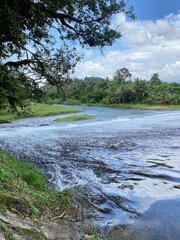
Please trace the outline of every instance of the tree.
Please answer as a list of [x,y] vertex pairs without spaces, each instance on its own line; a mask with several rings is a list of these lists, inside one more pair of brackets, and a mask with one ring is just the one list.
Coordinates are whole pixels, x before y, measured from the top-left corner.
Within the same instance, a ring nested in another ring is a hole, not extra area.
[[148,94],[148,90],[147,81],[139,79],[140,78],[136,78],[134,81],[133,85],[135,93],[136,102],[138,103],[143,101]]
[[121,84],[117,89],[114,94],[116,98],[117,102],[117,103],[121,103],[126,104],[132,102],[133,102],[134,96],[133,90],[130,84]]
[[[4,108],[8,104],[9,104],[11,111],[19,114],[21,110],[21,112],[25,112],[27,106],[32,99],[37,100],[41,99],[44,95],[42,91],[37,85],[37,83],[29,81],[27,79],[26,75],[23,73],[15,72],[17,71],[8,70],[4,67],[0,65],[0,100],[1,98],[0,104],[0,108]],[[18,111],[17,106],[20,106],[20,111]]]
[[115,80],[118,84],[122,84],[123,83],[132,76],[128,69],[124,67],[124,68],[119,69],[115,72],[114,76],[113,80],[114,78],[114,82]]
[[153,73],[152,78],[151,76],[150,82],[151,86],[156,86],[161,84],[162,83],[159,77],[159,74],[157,73]]
[[102,48],[107,45],[111,45],[115,40],[121,36],[120,32],[111,28],[111,19],[113,15],[121,12],[134,19],[131,7],[129,10],[123,0],[39,0],[1,0],[0,9],[0,64],[8,70],[12,70],[18,72],[26,74],[27,78],[33,82],[39,81],[42,79],[58,87],[69,79],[69,74],[80,58],[75,48],[71,48],[68,46],[78,42],[83,46],[98,47]]

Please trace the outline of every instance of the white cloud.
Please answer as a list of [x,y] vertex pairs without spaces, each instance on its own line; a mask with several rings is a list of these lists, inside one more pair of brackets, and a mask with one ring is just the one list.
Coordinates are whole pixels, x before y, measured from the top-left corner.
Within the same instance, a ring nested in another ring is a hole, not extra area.
[[172,78],[176,78],[174,77],[179,76],[179,83],[180,81],[180,61],[179,61],[175,62],[176,63],[169,65],[171,64],[166,64],[162,70],[162,77],[165,73],[166,74]]
[[[101,53],[97,57],[97,51],[94,57],[91,51],[90,60],[85,59],[76,69],[76,75],[80,77],[88,76],[90,75],[106,77],[107,76],[111,77],[118,68],[127,67],[133,75],[135,77],[139,77],[149,79],[154,72],[158,72],[163,80],[170,81],[176,81],[180,82],[180,13],[176,15],[171,14],[162,19],[155,21],[140,21],[128,22],[123,14],[119,14],[116,19],[116,23],[121,29],[123,36],[121,40],[119,40],[115,50],[109,49],[104,57]],[[126,50],[121,48],[126,44]],[[112,23],[115,27],[115,22]]]
[[[86,76],[92,75],[92,71],[95,77],[97,75],[102,75],[102,74],[104,75],[105,70],[103,66],[102,66],[100,62],[98,62],[90,60],[91,61],[87,61],[83,63],[80,63],[79,66],[80,73],[82,71],[83,74],[82,75],[83,77]],[[86,72],[85,76],[84,73],[83,68]]]

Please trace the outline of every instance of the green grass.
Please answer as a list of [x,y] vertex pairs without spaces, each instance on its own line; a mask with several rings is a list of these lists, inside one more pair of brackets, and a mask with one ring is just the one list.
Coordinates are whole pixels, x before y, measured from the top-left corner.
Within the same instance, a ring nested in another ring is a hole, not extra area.
[[169,109],[172,110],[180,110],[180,105],[173,105],[169,106]]
[[31,117],[41,117],[54,115],[71,113],[80,112],[77,110],[72,108],[59,106],[54,105],[44,104],[36,103],[38,104],[32,104],[31,107],[31,111],[25,112],[27,113],[22,113],[21,116],[19,116],[16,114],[12,114],[6,110],[0,110],[0,120],[11,121],[17,119]]
[[114,107],[128,109],[130,108],[135,109],[157,109],[161,110],[168,109],[169,106],[163,105],[156,105],[142,104],[138,103],[140,104],[112,104],[107,106],[112,107]]
[[0,228],[1,232],[3,232],[5,237],[7,238],[5,239],[12,240],[16,240],[13,236],[10,230],[4,222],[0,220]]
[[47,209],[52,213],[55,212],[55,209],[59,209],[60,212],[66,210],[70,207],[72,199],[72,190],[67,190],[61,193],[59,193],[54,190],[47,187],[47,178],[42,175],[39,170],[38,170],[29,163],[18,160],[10,154],[0,150],[0,204],[0,210],[8,208],[10,209],[13,207],[14,209],[14,199],[18,198],[21,205],[24,205],[30,217],[34,218],[38,218],[41,214],[42,208],[43,206],[43,215]]
[[36,105],[32,105],[32,112],[33,112],[35,117],[38,116],[48,116],[56,114],[56,115],[59,114],[63,114],[79,112],[80,111],[72,108],[60,106],[55,105],[41,104],[34,104]]
[[180,110],[180,105],[155,105],[139,103],[140,104],[103,104],[97,103],[99,104],[91,104],[91,105],[99,107],[103,106],[104,107],[110,107],[126,109],[144,109],[165,110]]
[[93,115],[89,115],[83,114],[85,115],[79,115],[71,116],[64,118],[58,118],[53,121],[60,122],[69,122],[74,121],[85,120],[94,118],[97,117]]
[[98,235],[86,235],[82,238],[84,239],[89,240],[102,240],[102,238]]

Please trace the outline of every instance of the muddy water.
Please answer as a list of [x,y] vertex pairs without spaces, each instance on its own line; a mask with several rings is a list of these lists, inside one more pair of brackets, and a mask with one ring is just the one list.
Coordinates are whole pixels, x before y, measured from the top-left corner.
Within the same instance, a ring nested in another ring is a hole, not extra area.
[[53,121],[57,116],[15,121],[11,124],[0,125],[0,147],[13,153],[20,158],[31,162],[48,175],[49,181],[59,191],[70,187],[74,188],[75,204],[79,214],[73,223],[74,233],[74,239],[79,239],[82,232],[88,233],[97,232],[101,235],[103,239],[122,240],[180,239],[180,123],[180,111],[128,110],[122,110],[118,109],[76,106],[76,108],[82,110],[87,114],[92,114],[97,116],[96,118],[79,122],[63,123],[57,123]]

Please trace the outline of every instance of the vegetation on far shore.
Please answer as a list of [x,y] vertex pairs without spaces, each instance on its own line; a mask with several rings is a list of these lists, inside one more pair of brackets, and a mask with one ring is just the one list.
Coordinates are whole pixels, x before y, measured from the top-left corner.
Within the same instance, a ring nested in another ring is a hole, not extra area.
[[133,103],[135,104],[96,104],[93,106],[101,106],[110,107],[126,109],[147,109],[151,110],[149,109],[156,110],[180,110],[180,105],[161,105],[145,104],[141,103],[137,104]]
[[32,117],[41,117],[55,115],[64,114],[80,112],[77,110],[72,108],[60,106],[53,105],[47,104],[35,103],[37,104],[32,104],[26,109],[22,112],[20,112],[20,115],[17,115],[17,113],[12,114],[11,112],[6,109],[0,109],[0,122],[1,120],[6,121],[10,121],[23,118]]
[[167,109],[172,110],[180,110],[180,105],[172,105],[167,107],[169,108]]
[[66,122],[77,121],[91,119],[97,117],[93,115],[89,115],[83,114],[85,115],[77,115],[71,116],[64,118],[58,118],[54,120],[57,122]]
[[[79,110],[67,107],[48,104],[37,103],[31,105],[29,110],[22,113],[23,114],[17,115],[16,113],[12,114],[11,112],[6,109],[0,109],[0,123],[4,123],[6,122],[24,118],[33,117],[42,117],[54,115],[64,114],[68,114],[80,112]],[[168,110],[180,110],[180,105],[157,105],[141,103],[136,104],[136,103],[118,104],[114,104],[92,103],[86,103],[88,104],[77,102],[76,100],[70,99],[69,101],[63,102],[69,105],[82,105],[102,107],[110,107],[126,109],[131,109],[129,108],[137,109]],[[94,118],[95,116],[84,114],[86,115],[80,115],[72,116],[65,118],[59,118],[54,121],[60,122],[64,122],[73,121],[83,120],[91,118]],[[54,103],[57,103],[58,101],[59,100],[55,99]],[[53,103],[53,100],[50,101]]]
[[160,77],[158,73],[153,73],[150,79],[142,79],[138,78],[132,79],[131,74],[127,68],[117,69],[112,79],[107,78],[95,77],[86,77],[83,79],[75,79],[70,83],[62,91],[58,92],[55,88],[51,87],[44,87],[43,91],[44,90],[49,98],[48,101],[55,103],[62,103],[70,105],[76,105],[80,104],[91,105],[101,105],[114,107],[127,108],[146,108],[165,109],[180,110],[180,84],[175,82],[170,83],[161,81]]
[[[94,103],[82,103],[75,101],[72,99],[68,99],[67,101],[63,102],[63,104],[70,105],[78,105],[87,106],[104,107],[118,108],[123,109],[141,109],[164,110],[180,110],[180,104],[178,105],[162,105],[154,104],[136,103],[131,103],[121,104],[123,103],[116,104],[112,104]],[[55,100],[56,104],[58,102],[56,98]]]

